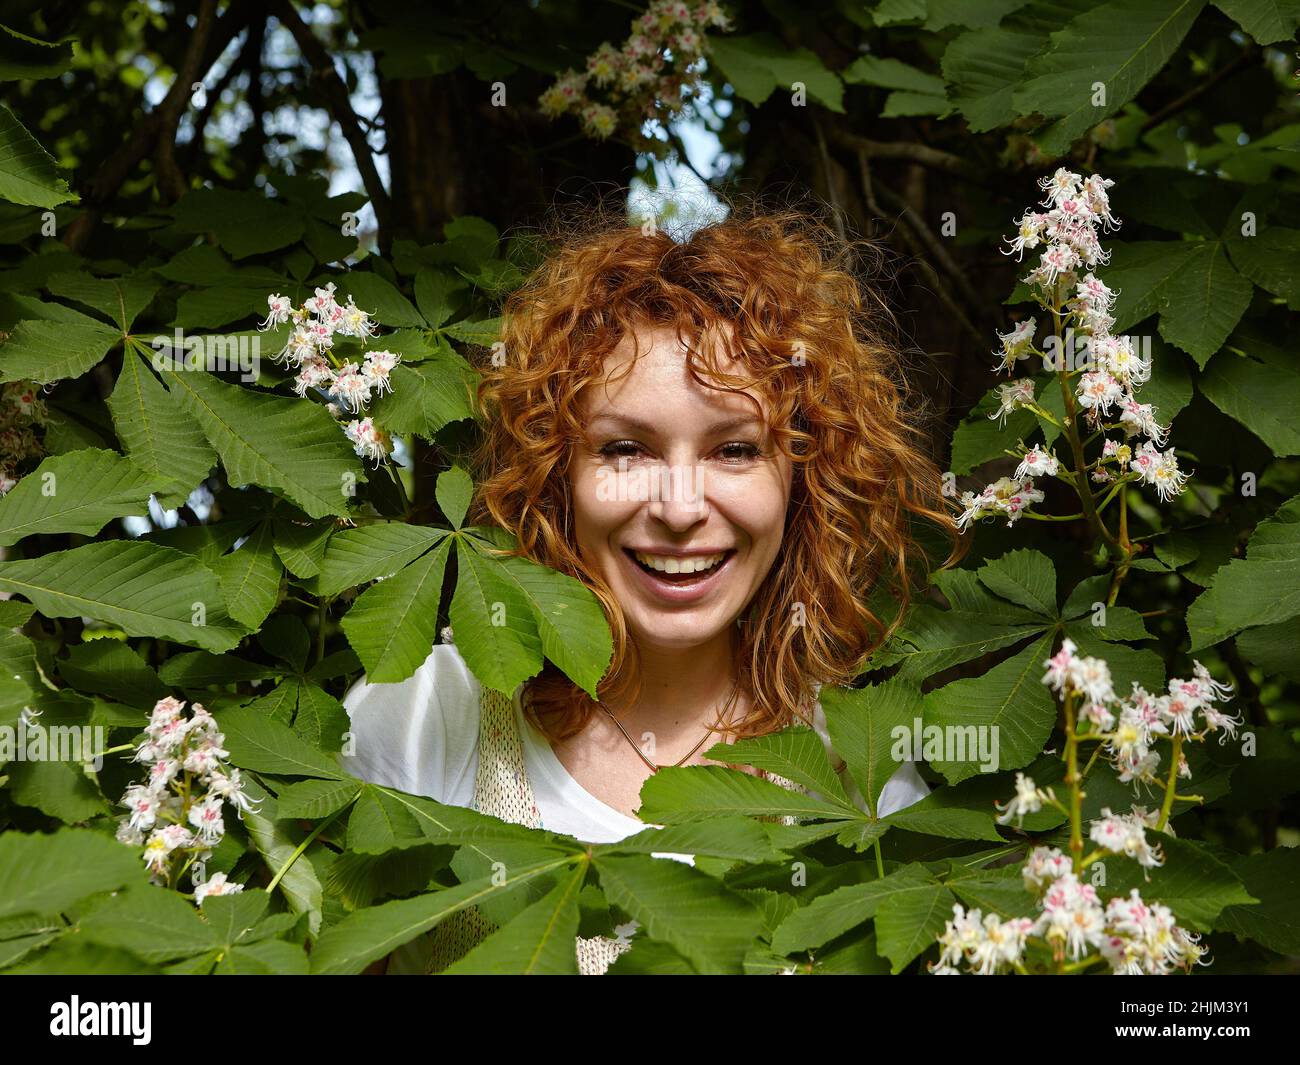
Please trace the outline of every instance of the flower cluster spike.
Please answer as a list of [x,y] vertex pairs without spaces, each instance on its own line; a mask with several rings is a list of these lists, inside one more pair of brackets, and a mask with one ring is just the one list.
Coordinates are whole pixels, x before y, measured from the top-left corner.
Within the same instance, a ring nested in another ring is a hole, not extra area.
[[1232,686],[1216,681],[1200,662],[1194,662],[1192,679],[1171,679],[1165,695],[1152,696],[1135,683],[1128,699],[1117,698],[1108,663],[1098,657],[1077,655],[1077,645],[1065,638],[1059,651],[1046,661],[1042,682],[1066,702],[1069,800],[1062,802],[1051,787],[1043,788],[1023,772],[1016,773],[1014,796],[1005,803],[995,803],[998,824],[1022,823],[1024,818],[1050,805],[1070,817],[1073,858],[1055,847],[1035,846],[1027,854],[1021,870],[1024,887],[1035,900],[1036,915],[1005,917],[956,904],[940,938],[940,958],[928,968],[937,976],[1039,971],[1045,961],[1057,972],[1078,971],[1105,962],[1113,973],[1162,975],[1208,963],[1198,937],[1179,926],[1167,905],[1145,901],[1137,888],[1103,903],[1093,883],[1084,882],[1085,869],[1108,854],[1133,859],[1146,872],[1165,863],[1163,848],[1148,838],[1148,830],[1173,834],[1167,823],[1175,776],[1168,776],[1165,809],[1151,810],[1133,803],[1128,813],[1116,813],[1107,805],[1088,826],[1088,837],[1098,849],[1084,858],[1080,806],[1082,781],[1076,771],[1078,742],[1097,740],[1125,783],[1154,782],[1159,757],[1152,748],[1160,738],[1174,741],[1178,777],[1190,776],[1181,744],[1218,731],[1222,744],[1242,722],[1221,710]]
[[708,28],[730,29],[729,17],[716,2],[689,3],[684,0],[652,0],[647,10],[632,22],[631,33],[619,49],[606,41],[587,58],[585,71],[565,70],[538,100],[543,113],[553,118],[568,112],[577,115],[587,136],[604,140],[621,128],[638,147],[659,149],[663,143],[645,138],[640,129],[646,120],[667,121],[680,112],[694,89],[707,43]]
[[[1090,431],[1119,431],[1123,436],[1104,438],[1099,456],[1087,466],[1088,481],[1094,484],[1137,483],[1154,487],[1162,502],[1182,493],[1187,479],[1172,449],[1166,449],[1169,428],[1158,421],[1155,407],[1139,400],[1138,391],[1151,377],[1151,362],[1129,336],[1113,336],[1115,302],[1118,294],[1094,273],[1110,261],[1099,234],[1119,228],[1120,222],[1111,211],[1108,191],[1115,182],[1096,174],[1086,177],[1061,167],[1038,183],[1046,195],[1041,203],[1023,213],[1004,253],[1022,259],[1026,251],[1039,251],[1039,263],[1022,279],[1059,328],[1049,340],[1057,345],[1058,370],[1078,377],[1073,384],[1074,403]],[[1044,496],[1034,485],[1034,477],[1060,475],[1056,457],[1036,446],[1024,455],[1016,474],[961,497],[960,529],[983,517],[1002,516],[1012,525]],[[1030,316],[999,337],[996,370],[1014,375],[1021,360],[1046,357],[1035,343],[1039,319]],[[988,416],[1002,424],[1015,409],[1030,408],[1040,413],[1033,378],[1020,377],[998,386],[998,408]],[[1077,362],[1071,351],[1068,363],[1062,346],[1081,348]]]
[[939,941],[941,949],[939,961],[929,968],[934,975],[959,975],[964,971],[978,975],[997,975],[1024,966],[1028,950],[1040,943],[1057,961],[1085,962],[1094,952],[1118,975],[1167,975],[1202,962],[1206,951],[1198,936],[1179,926],[1171,910],[1161,903],[1145,903],[1136,887],[1127,896],[1112,898],[1103,906],[1095,888],[1076,877],[1069,860],[1056,848],[1036,847],[1024,868],[1024,883],[1037,900],[1037,917],[1004,918],[956,903]]
[[276,293],[268,296],[269,316],[258,325],[262,331],[287,323],[293,326],[284,348],[274,357],[296,371],[294,391],[304,398],[314,390],[330,396],[329,411],[338,419],[353,415],[343,428],[357,455],[379,464],[392,453],[392,438],[369,417],[356,418],[373,398],[392,391],[391,375],[401,356],[388,350],[367,350],[361,363],[339,360],[333,353],[336,336],[359,338],[363,343],[378,334],[370,314],[357,307],[351,295],[343,306],[335,298],[335,284],[329,283],[296,309],[289,298]]
[[[1244,718],[1227,714],[1219,707],[1231,695],[1231,686],[1215,680],[1204,665],[1194,660],[1192,679],[1170,679],[1166,693],[1154,696],[1135,682],[1127,698],[1117,698],[1106,661],[1090,656],[1078,656],[1076,643],[1066,637],[1059,651],[1047,661],[1043,682],[1060,695],[1079,697],[1079,720],[1094,729],[1103,740],[1103,750],[1123,783],[1158,783],[1156,772],[1161,759],[1155,745],[1160,739],[1177,737],[1197,741],[1217,731],[1221,744],[1235,735]],[[1178,768],[1179,776],[1190,777],[1184,758]]]
[[[172,887],[190,862],[204,863],[225,835],[224,806],[231,805],[242,820],[243,812],[256,809],[256,801],[244,793],[240,770],[226,765],[228,754],[215,718],[200,703],[194,703],[187,718],[184,702],[167,696],[156,703],[133,760],[149,766],[147,782],[130,784],[119,803],[130,811],[121,820],[115,837],[126,845],[143,846],[142,858],[155,884]],[[239,892],[243,885],[228,880],[222,872],[194,884],[194,899],[200,906],[206,896]]]

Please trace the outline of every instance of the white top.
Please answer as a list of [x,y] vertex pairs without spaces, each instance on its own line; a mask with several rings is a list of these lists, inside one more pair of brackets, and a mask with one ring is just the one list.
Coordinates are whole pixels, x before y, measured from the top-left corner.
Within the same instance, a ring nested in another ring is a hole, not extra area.
[[[460,807],[472,807],[478,758],[480,683],[469,669],[454,644],[438,644],[411,677],[398,683],[369,683],[364,677],[353,684],[342,700],[351,720],[353,755],[340,757],[345,770],[364,780]],[[523,713],[521,684],[512,697],[526,765],[543,828],[591,843],[617,842],[650,826],[613,808],[584,789],[563,766],[547,739]],[[922,799],[930,791],[911,763],[904,763],[888,780],[880,797],[878,814],[882,817]],[[841,768],[840,778],[850,799],[864,812],[867,806],[850,775]],[[839,760],[832,751],[820,702],[814,714],[814,725],[834,763]],[[689,862],[688,856],[670,855]]]

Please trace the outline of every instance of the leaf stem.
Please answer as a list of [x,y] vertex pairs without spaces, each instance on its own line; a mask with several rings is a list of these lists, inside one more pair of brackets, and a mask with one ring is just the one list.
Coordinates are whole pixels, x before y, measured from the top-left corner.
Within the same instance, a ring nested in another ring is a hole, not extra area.
[[1067,692],[1064,702],[1067,770],[1065,780],[1070,789],[1070,848],[1076,877],[1083,869],[1081,860],[1084,846],[1082,836],[1081,803],[1082,798],[1081,779],[1078,768],[1078,741],[1075,729],[1075,698],[1073,692]]
[[1176,795],[1176,784],[1181,757],[1183,736],[1180,734],[1173,737],[1169,771],[1164,800],[1162,804],[1159,821],[1156,826],[1158,831],[1164,831],[1168,822]]
[[316,826],[298,846],[275,874],[265,889],[268,894],[272,892],[283,878],[289,869],[321,832],[351,806],[345,806],[327,819]]

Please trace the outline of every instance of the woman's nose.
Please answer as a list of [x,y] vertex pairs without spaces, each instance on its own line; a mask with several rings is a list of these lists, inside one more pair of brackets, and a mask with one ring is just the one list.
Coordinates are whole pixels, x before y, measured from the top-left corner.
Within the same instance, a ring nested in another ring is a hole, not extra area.
[[671,528],[686,529],[708,515],[708,498],[707,471],[702,463],[666,464],[659,468],[659,475],[653,489],[649,503],[651,515]]

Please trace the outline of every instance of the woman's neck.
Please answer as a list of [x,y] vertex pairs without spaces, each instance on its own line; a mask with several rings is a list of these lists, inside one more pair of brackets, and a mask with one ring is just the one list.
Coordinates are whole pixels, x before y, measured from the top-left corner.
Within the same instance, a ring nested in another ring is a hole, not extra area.
[[[625,727],[652,731],[667,741],[679,733],[696,732],[716,722],[719,711],[726,705],[736,679],[735,646],[732,633],[729,628],[708,644],[682,649],[638,646],[640,689],[633,703],[608,704]],[[738,721],[743,708],[738,701],[731,709],[727,720]]]

